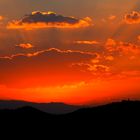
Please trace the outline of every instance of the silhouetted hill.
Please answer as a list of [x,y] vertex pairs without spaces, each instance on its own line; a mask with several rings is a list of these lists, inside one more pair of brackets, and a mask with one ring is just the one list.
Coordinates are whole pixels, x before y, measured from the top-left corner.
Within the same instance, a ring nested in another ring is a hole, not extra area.
[[[86,140],[89,135],[89,139],[91,138],[100,137],[104,137],[105,136],[103,132],[105,132],[106,136],[110,136],[113,134],[113,139],[117,136],[122,134],[126,136],[132,133],[133,129],[135,132],[139,131],[140,121],[140,101],[122,101],[124,102],[113,103],[96,107],[86,108],[80,109],[71,113],[58,115],[55,115],[43,112],[39,110],[29,106],[22,107],[17,109],[4,109],[0,110],[0,125],[1,127],[6,133],[8,128],[10,132],[13,131],[17,136],[17,130],[21,133],[25,134],[25,131],[28,130],[29,134],[35,135],[39,133],[40,131],[40,137],[43,133],[47,138],[50,133],[51,138],[53,136],[58,137],[58,135],[67,136],[64,138],[66,138],[72,135],[74,140],[76,134],[77,135],[79,139],[84,137],[82,136],[85,135]],[[33,131],[32,133],[30,132]]]
[[10,100],[0,100],[0,110],[3,109],[14,109],[21,108],[27,106],[29,106],[37,109],[47,113],[54,114],[64,114],[72,112],[80,108],[79,106],[69,105],[61,103],[35,103],[22,101]]
[[109,104],[96,107],[95,107],[80,109],[74,112],[69,114],[68,116],[72,116],[70,117],[75,118],[85,119],[85,118],[90,120],[94,118],[102,120],[103,119],[113,118],[128,119],[126,118],[130,119],[133,118],[131,119],[136,119],[140,117],[140,101],[121,101],[123,102],[118,102]]
[[15,122],[23,120],[27,122],[32,122],[46,124],[49,126],[49,125],[58,124],[58,126],[63,124],[68,125],[75,125],[75,127],[80,124],[85,125],[92,125],[94,126],[100,124],[104,124],[108,125],[110,122],[117,125],[118,121],[123,123],[130,124],[130,123],[139,124],[140,122],[140,101],[121,101],[123,102],[113,103],[97,107],[95,107],[80,109],[71,113],[59,115],[54,115],[40,111],[40,110],[28,106],[17,109],[6,109],[0,110],[0,120],[12,122]]

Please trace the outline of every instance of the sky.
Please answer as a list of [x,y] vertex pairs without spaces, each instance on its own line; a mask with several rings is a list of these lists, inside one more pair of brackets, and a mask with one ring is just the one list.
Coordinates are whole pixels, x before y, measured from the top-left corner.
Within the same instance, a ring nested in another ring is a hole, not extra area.
[[126,99],[140,99],[140,88],[139,84],[140,80],[140,0],[134,0],[133,1],[127,0],[69,0],[71,1],[62,0],[0,0],[0,99],[21,100],[36,102],[60,102],[79,105],[102,104],[114,101]]

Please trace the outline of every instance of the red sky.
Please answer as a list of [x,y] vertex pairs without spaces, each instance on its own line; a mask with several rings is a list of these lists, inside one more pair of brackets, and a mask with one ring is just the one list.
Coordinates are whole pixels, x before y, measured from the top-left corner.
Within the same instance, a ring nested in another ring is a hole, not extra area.
[[[140,86],[139,88],[140,77],[140,5],[138,0],[134,1],[124,0],[123,2],[119,0],[101,0],[97,1],[85,0],[70,1],[59,0],[47,1],[39,0],[41,1],[13,0],[13,2],[6,0],[1,0],[0,3],[0,99],[6,99],[23,100],[37,102],[62,102],[70,104],[94,104],[110,102],[125,99],[140,99]],[[13,9],[13,4],[17,7]]]

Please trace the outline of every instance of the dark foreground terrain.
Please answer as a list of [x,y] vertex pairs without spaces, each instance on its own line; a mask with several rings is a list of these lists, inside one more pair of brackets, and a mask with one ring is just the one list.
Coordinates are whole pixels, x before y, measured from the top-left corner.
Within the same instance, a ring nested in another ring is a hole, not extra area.
[[24,101],[10,100],[0,100],[0,110],[6,109],[10,110],[14,110],[19,108],[28,107],[26,106],[30,107],[35,108],[43,112],[45,112],[51,114],[66,114],[71,112],[75,112],[74,111],[79,109],[80,108],[82,107],[80,106],[69,105],[62,103],[40,103],[28,102]]
[[140,101],[122,101],[122,102],[107,104],[109,105],[99,106],[100,107],[87,108],[79,109],[71,113],[59,115],[55,115],[44,112],[41,111],[32,107],[28,106],[16,109],[1,109],[0,112],[0,123],[11,123],[16,124],[14,123],[24,124],[28,123],[27,124],[31,123],[36,124],[46,124],[48,128],[48,126],[59,125],[57,126],[64,125],[72,125],[75,127],[80,124],[89,126],[90,125],[94,127],[100,125],[98,124],[103,124],[107,125],[110,124],[119,125],[119,123],[128,124],[126,125],[133,124],[140,124]]

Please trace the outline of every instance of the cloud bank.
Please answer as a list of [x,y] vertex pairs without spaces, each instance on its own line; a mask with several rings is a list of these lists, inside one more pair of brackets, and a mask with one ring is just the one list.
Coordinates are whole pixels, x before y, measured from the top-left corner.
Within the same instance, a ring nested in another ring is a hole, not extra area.
[[97,57],[97,55],[93,53],[84,52],[78,51],[73,51],[69,50],[63,51],[55,48],[51,48],[51,49],[40,51],[33,53],[23,54],[19,54],[8,57],[1,57],[0,60],[0,67],[1,67],[0,71],[0,75],[1,79],[0,80],[0,84],[16,87],[45,86],[62,84],[78,82],[85,79],[88,79],[90,74],[86,73],[87,69],[87,67],[83,67],[82,71],[81,69],[77,67],[72,67],[73,62],[74,63],[87,63],[91,60]]

